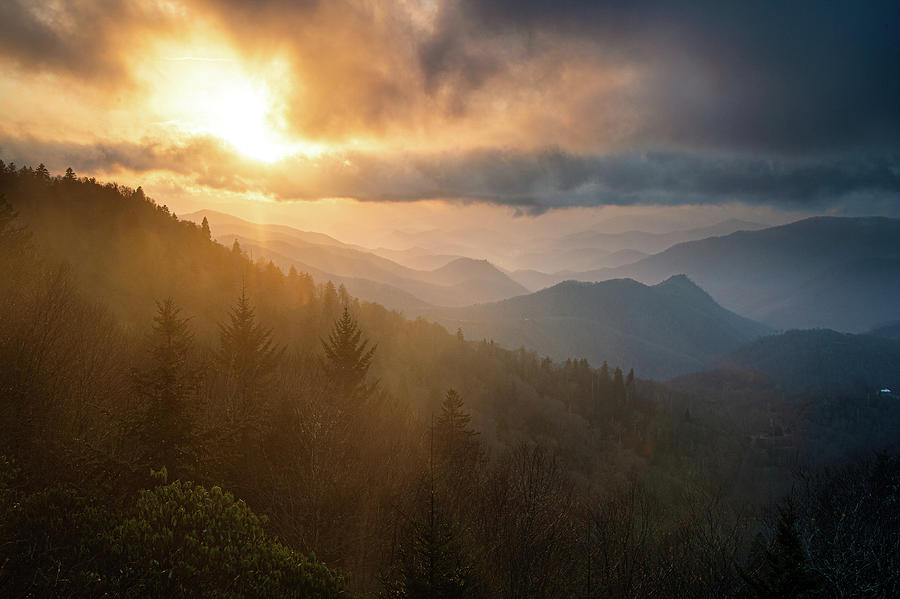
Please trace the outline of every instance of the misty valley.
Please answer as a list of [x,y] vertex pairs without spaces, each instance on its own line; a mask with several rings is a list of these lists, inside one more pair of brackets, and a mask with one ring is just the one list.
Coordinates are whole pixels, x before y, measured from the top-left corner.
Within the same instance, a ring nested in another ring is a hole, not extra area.
[[[814,217],[771,228],[742,221],[668,233],[563,235],[542,241],[546,271],[505,267],[453,250],[449,233],[419,236],[405,249],[371,248],[284,225],[263,225],[211,210],[178,216],[137,188],[0,161],[0,595],[21,597],[896,597],[900,590],[900,220],[882,217]],[[552,264],[589,262],[599,268],[552,270]]]

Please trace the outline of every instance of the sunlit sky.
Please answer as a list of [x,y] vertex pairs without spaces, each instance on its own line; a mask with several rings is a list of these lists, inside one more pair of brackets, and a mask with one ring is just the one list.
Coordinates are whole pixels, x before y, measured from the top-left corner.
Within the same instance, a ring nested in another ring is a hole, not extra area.
[[6,0],[0,8],[0,159],[111,179],[137,187],[179,213],[205,208],[332,233],[348,240],[376,244],[390,228],[491,226],[534,236],[542,231],[606,225],[612,228],[676,228],[734,217],[778,223],[811,213],[900,215],[900,36],[900,4],[895,2],[689,3],[508,0],[453,0],[149,1],[143,2]]

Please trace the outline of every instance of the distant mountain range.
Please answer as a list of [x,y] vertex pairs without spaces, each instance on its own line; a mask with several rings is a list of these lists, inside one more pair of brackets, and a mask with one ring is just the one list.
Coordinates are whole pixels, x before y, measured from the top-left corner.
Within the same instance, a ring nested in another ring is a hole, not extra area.
[[[739,231],[729,235],[682,243],[629,265],[577,273],[561,273],[557,275],[578,280],[595,281],[626,277],[652,284],[678,273],[686,274],[726,308],[778,329],[825,327],[850,332],[862,332],[900,317],[900,220],[879,217],[863,218],[817,217],[756,231]],[[541,276],[529,273],[519,281],[536,283]]]
[[487,261],[456,257],[431,270],[420,270],[407,267],[359,246],[343,243],[327,235],[302,231],[278,225],[260,225],[215,211],[200,211],[182,217],[196,223],[207,217],[214,237],[223,244],[230,245],[235,240],[255,257],[270,260],[286,270],[292,266],[300,271],[307,272],[320,281],[330,280],[345,284],[351,294],[397,309],[410,310],[426,305],[459,306],[496,300],[527,293],[527,289]]
[[[710,226],[655,232],[635,230],[612,233],[594,228],[572,233],[564,230],[554,234],[544,233],[540,236],[523,237],[521,233],[498,231],[475,227],[463,230],[393,231],[384,239],[385,245],[401,249],[377,248],[373,252],[413,268],[430,269],[442,265],[454,257],[487,258],[511,271],[534,270],[549,274],[618,267],[666,249],[677,243],[730,233],[740,230],[755,230],[767,226],[734,218]],[[561,276],[530,291],[534,291],[572,277]]]
[[767,225],[736,219],[729,219],[713,225],[661,233],[653,233],[641,231],[631,231],[620,233],[606,233],[590,230],[564,236],[554,243],[557,247],[568,248],[597,248],[611,253],[626,250],[638,251],[647,254],[657,253],[679,243],[729,234],[737,231],[762,229]]
[[[353,295],[411,313],[426,311],[429,306],[456,307],[500,301],[556,285],[564,280],[595,281],[628,278],[651,285],[678,274],[685,274],[725,308],[775,329],[822,328],[858,333],[900,318],[900,219],[815,217],[780,226],[760,229],[758,224],[734,220],[707,227],[668,233],[631,232],[607,234],[590,231],[535,241],[535,247],[550,247],[551,261],[566,255],[593,254],[614,266],[583,271],[565,270],[550,274],[537,269],[507,272],[486,261],[434,251],[454,248],[447,234],[435,232],[435,241],[426,233],[407,235],[410,242],[421,243],[403,250],[380,248],[373,250],[340,241],[329,236],[276,225],[259,225],[217,212],[202,211],[183,217],[197,222],[207,216],[215,238],[228,245],[236,238],[243,248],[286,269],[292,266],[317,278],[345,284]],[[468,248],[490,234],[486,230],[472,230],[460,239],[459,247]],[[623,247],[633,245],[652,250],[672,243],[676,244],[648,257],[640,250]],[[748,230],[677,243],[681,239],[727,232],[742,227]]]
[[539,292],[494,303],[453,309],[424,309],[418,313],[453,330],[461,328],[466,337],[472,339],[493,339],[507,347],[525,346],[555,358],[584,357],[596,366],[605,360],[613,364],[632,364],[638,376],[660,379],[709,368],[718,357],[757,337],[769,333],[767,327],[725,310],[700,288],[684,276],[675,276],[657,285],[649,286],[627,279],[611,280],[599,283],[565,282]]

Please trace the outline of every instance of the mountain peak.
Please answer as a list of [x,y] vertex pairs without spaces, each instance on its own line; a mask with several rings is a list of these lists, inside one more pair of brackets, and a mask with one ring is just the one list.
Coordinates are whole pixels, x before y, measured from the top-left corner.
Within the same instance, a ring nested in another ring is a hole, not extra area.
[[672,285],[676,285],[684,287],[699,288],[686,274],[681,273],[670,276],[670,277],[658,284],[658,286]]

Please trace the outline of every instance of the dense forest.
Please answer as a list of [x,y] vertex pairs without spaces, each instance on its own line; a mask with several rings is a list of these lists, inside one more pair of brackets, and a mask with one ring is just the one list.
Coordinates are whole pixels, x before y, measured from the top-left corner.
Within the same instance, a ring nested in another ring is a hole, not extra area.
[[[0,595],[14,597],[724,597],[888,597],[900,595],[900,459],[887,452],[900,427],[896,402],[863,389],[790,396],[753,373],[736,372],[681,379],[668,386],[640,379],[628,364],[591,366],[584,360],[554,361],[523,349],[513,350],[355,299],[342,287],[249,256],[236,241],[230,248],[214,242],[208,225],[185,222],[137,189],[110,183],[0,163]],[[878,442],[853,446],[858,431],[879,426]]]

